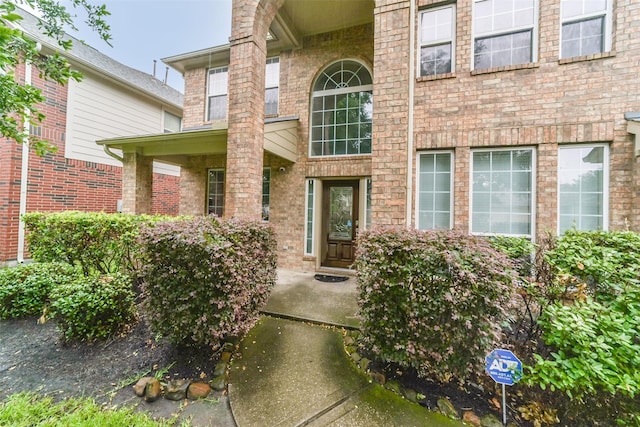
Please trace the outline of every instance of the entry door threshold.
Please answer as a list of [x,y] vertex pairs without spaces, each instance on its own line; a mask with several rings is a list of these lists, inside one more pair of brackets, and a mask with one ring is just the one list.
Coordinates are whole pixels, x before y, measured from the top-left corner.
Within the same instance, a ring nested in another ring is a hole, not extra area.
[[335,267],[321,267],[316,270],[316,273],[327,274],[346,275],[354,277],[356,276],[356,271],[352,269]]

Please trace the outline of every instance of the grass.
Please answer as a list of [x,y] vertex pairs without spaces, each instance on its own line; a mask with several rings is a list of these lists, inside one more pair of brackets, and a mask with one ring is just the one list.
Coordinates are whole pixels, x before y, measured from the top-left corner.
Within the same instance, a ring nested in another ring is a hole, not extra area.
[[176,421],[155,421],[149,415],[142,413],[134,413],[132,408],[108,409],[102,408],[91,399],[85,398],[71,398],[55,403],[51,397],[45,397],[32,393],[20,393],[9,396],[4,402],[0,402],[0,426],[23,427],[92,427],[96,426],[107,427],[133,426],[140,427],[156,427],[173,426]]

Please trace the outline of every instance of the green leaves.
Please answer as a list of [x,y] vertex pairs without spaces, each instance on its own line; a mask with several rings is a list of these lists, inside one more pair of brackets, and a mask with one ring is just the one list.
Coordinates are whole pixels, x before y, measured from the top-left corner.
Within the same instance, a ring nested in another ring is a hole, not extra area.
[[[82,76],[80,72],[71,69],[69,62],[58,53],[45,54],[40,51],[35,41],[21,31],[18,26],[22,18],[16,11],[16,5],[8,0],[0,0],[0,75],[0,134],[23,144],[27,139],[38,155],[43,155],[56,149],[51,143],[29,135],[23,124],[39,125],[44,120],[44,116],[39,110],[39,105],[46,99],[40,88],[22,83],[15,77],[14,70],[20,64],[32,64],[39,72],[41,78],[63,85],[67,84],[70,78],[79,82]],[[75,28],[74,19],[67,9],[55,0],[17,0],[18,5],[25,4],[41,12],[40,29],[48,36],[53,38],[64,51],[71,49],[73,43],[65,36],[65,27]],[[72,0],[72,8],[82,10],[86,15],[86,23],[107,42],[110,38],[109,27],[103,18],[109,15],[104,5],[97,6],[91,4],[86,0]]]

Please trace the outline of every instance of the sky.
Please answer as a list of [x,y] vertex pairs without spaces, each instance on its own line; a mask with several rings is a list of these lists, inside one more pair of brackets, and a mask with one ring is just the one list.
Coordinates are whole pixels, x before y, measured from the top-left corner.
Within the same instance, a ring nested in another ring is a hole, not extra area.
[[[88,0],[94,4],[105,4],[107,9],[112,14],[105,19],[111,28],[112,48],[82,24],[80,12],[77,24],[80,31],[76,33],[69,31],[71,35],[82,40],[103,53],[124,64],[153,75],[153,59],[157,60],[156,75],[160,80],[164,80],[166,65],[160,61],[163,58],[228,43],[231,25],[231,0]],[[181,74],[170,68],[166,83],[184,93],[184,84]]]

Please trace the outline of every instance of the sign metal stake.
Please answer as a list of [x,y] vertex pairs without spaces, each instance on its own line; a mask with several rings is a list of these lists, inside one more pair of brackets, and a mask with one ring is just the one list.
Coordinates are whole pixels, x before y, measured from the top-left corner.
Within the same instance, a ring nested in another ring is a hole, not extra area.
[[502,385],[502,398],[503,418],[503,425],[505,425],[506,427],[507,422],[507,418],[506,399],[506,388],[504,383],[500,385]]

